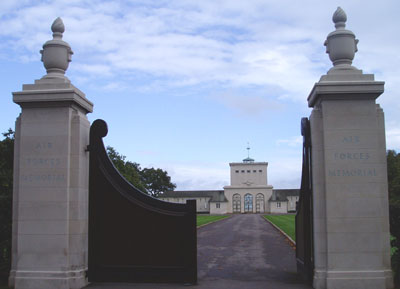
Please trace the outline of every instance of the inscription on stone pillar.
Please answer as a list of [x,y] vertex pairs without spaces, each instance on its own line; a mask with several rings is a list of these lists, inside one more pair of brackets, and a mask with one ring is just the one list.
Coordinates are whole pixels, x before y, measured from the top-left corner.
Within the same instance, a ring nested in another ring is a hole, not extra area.
[[344,135],[342,136],[338,136],[340,142],[334,142],[341,144],[347,148],[333,150],[331,154],[331,159],[334,166],[328,168],[328,176],[331,177],[371,177],[378,176],[378,169],[370,162],[377,156],[374,156],[370,149],[361,149],[368,145],[360,135]]
[[64,185],[66,182],[65,169],[67,165],[58,154],[60,147],[51,140],[47,138],[42,138],[38,141],[34,141],[28,145],[29,150],[27,154],[21,158],[22,171],[20,180],[23,184],[27,184],[39,186],[57,186]]

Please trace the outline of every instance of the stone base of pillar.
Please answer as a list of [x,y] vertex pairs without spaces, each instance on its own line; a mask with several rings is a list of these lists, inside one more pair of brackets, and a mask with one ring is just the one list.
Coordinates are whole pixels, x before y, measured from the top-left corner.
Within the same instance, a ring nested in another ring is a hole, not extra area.
[[9,281],[9,283],[20,289],[55,289],[53,288],[62,289],[77,289],[85,287],[88,284],[86,276],[86,270],[68,271],[24,271],[20,270],[18,271],[11,271]]
[[392,272],[389,270],[377,270],[373,271],[338,271],[316,272],[314,278],[313,287],[316,289],[337,289],[341,288],[364,289],[377,289],[386,288],[390,289],[394,288],[393,285]]
[[326,281],[326,271],[324,271],[314,270],[313,284],[313,288],[318,289],[325,289],[327,288]]

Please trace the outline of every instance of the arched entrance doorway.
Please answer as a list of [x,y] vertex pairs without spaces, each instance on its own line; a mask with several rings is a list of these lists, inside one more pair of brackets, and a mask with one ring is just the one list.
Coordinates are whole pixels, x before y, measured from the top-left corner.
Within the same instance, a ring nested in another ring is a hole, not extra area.
[[264,195],[260,193],[261,194],[257,194],[256,199],[256,213],[264,213],[265,210],[264,205],[265,204],[264,199]]
[[233,213],[240,213],[241,211],[241,196],[239,194],[235,194],[234,196],[233,194],[232,206],[233,204]]
[[244,211],[247,212],[253,212],[253,196],[250,194],[246,194],[244,197]]

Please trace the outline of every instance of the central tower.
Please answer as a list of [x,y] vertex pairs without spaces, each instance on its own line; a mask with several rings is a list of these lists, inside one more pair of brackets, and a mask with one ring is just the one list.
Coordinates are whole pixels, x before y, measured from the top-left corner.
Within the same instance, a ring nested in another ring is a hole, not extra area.
[[266,205],[272,194],[272,186],[268,185],[267,178],[267,172],[268,162],[257,162],[249,156],[249,152],[250,148],[248,146],[248,156],[241,162],[236,162],[230,163],[230,185],[224,187],[225,195],[231,204],[228,208],[228,213],[264,213],[269,211],[269,206]]

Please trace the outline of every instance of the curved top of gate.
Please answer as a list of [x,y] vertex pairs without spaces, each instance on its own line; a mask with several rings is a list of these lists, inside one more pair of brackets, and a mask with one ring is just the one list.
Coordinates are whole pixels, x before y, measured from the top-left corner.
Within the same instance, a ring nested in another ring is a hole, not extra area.
[[123,197],[136,204],[149,210],[163,214],[181,216],[191,211],[190,206],[187,204],[172,203],[160,200],[146,194],[135,187],[122,176],[108,156],[102,138],[106,136],[108,132],[107,124],[104,120],[98,119],[92,123],[90,130],[90,144],[88,148],[91,154],[90,159],[95,158],[97,162],[97,167],[92,169],[100,170],[102,175]]

